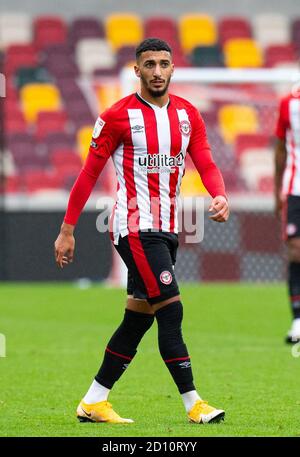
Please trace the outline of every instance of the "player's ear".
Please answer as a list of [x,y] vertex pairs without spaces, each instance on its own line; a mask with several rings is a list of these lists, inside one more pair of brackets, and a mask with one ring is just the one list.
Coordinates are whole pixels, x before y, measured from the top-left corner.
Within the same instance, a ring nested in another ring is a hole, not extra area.
[[134,65],[134,70],[137,77],[140,78],[140,70],[138,66],[136,65]]
[[174,63],[172,63],[171,66],[171,77],[173,75],[174,71]]

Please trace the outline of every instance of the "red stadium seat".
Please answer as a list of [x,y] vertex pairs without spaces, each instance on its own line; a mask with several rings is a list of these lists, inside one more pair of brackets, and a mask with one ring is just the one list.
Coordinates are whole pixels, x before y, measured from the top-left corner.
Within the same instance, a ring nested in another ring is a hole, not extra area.
[[22,133],[26,133],[27,131],[27,124],[24,117],[23,113],[19,110],[15,110],[10,114],[9,115],[4,117],[4,126],[6,134]]
[[171,46],[175,43],[179,43],[178,31],[176,22],[172,18],[168,17],[159,16],[149,17],[149,18],[145,20],[144,25],[144,30],[145,38],[150,37],[158,37],[162,39],[167,41]]
[[295,47],[297,51],[299,56],[300,56],[300,18],[298,18],[294,20],[292,26],[292,40]]
[[37,117],[36,128],[36,136],[38,139],[42,139],[46,137],[48,133],[62,132],[66,132],[67,122],[67,115],[65,111],[50,112],[44,111],[46,112],[39,112]]
[[38,49],[42,49],[46,46],[53,44],[57,44],[66,42],[67,36],[67,27],[64,21],[60,17],[52,16],[41,16],[35,20],[34,25],[34,43]]
[[22,190],[22,185],[21,181],[20,176],[16,175],[6,176],[4,186],[6,194],[7,193],[14,193],[21,192]]
[[226,41],[230,39],[239,38],[251,38],[252,36],[251,26],[247,19],[242,17],[237,17],[234,16],[230,17],[224,17],[220,20],[219,25],[219,40],[222,47]]
[[80,157],[74,150],[66,149],[55,149],[51,154],[50,159],[51,163],[55,168],[59,168],[61,169],[64,167],[76,167],[78,171],[82,168],[82,162]]
[[74,48],[79,40],[86,38],[105,38],[105,31],[103,23],[98,19],[91,17],[83,17],[74,19],[69,28],[69,41],[70,45]]
[[25,191],[31,193],[43,190],[49,189],[53,190],[62,188],[62,180],[60,175],[56,173],[51,173],[40,170],[36,170],[30,171],[25,172],[23,176],[23,180]]
[[12,45],[7,49],[5,57],[4,69],[5,75],[12,75],[15,71],[21,67],[32,67],[37,65],[38,61],[38,57],[36,49],[34,45],[28,44],[22,45]]
[[291,63],[296,63],[297,57],[295,49],[293,44],[284,44],[280,45],[271,45],[266,48],[265,53],[265,65],[268,67],[272,67],[276,66],[280,64]]
[[245,150],[255,148],[265,148],[269,146],[270,144],[270,137],[271,136],[262,134],[256,133],[258,134],[241,134],[237,136],[235,143],[235,152],[238,159],[241,156]]

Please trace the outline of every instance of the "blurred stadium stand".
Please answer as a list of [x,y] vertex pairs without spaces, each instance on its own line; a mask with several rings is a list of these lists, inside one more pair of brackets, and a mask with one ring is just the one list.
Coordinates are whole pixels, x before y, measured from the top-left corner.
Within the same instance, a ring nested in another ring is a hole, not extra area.
[[[278,1],[272,12],[262,13],[255,1],[251,13],[241,7],[231,11],[216,10],[214,15],[209,2],[204,2],[205,8],[186,11],[176,2],[176,11],[166,12],[163,5],[160,14],[148,12],[145,5],[127,11],[113,12],[109,7],[109,2],[102,2],[105,13],[88,8],[76,16],[76,6],[71,17],[66,11],[64,2],[52,13],[44,13],[41,6],[26,13],[12,12],[16,1],[12,1],[11,11],[5,11],[0,18],[0,67],[6,78],[6,96],[3,102],[4,132],[1,164],[5,196],[15,201],[46,194],[49,199],[62,196],[65,204],[68,193],[85,159],[94,122],[98,114],[122,96],[118,72],[125,66],[132,64],[135,46],[145,37],[158,36],[169,41],[173,48],[175,64],[180,67],[276,68],[285,67],[297,68],[300,55],[300,14],[294,14],[294,8],[283,8]],[[207,126],[208,135],[216,161],[223,173],[230,196],[254,194],[263,197],[273,193],[272,143],[279,98],[283,92],[282,86],[255,84],[214,84],[209,87],[173,84],[174,93],[181,93],[198,106]],[[199,252],[183,248],[189,259],[195,258],[195,264],[183,272],[184,279],[259,279],[250,265],[255,265],[263,255],[271,266],[266,279],[280,279],[284,275],[282,261],[272,259],[280,249],[279,237],[275,250],[271,250],[263,243],[258,250],[249,249],[244,227],[248,224],[246,214],[232,215],[228,231],[234,230],[237,236],[226,239],[222,262],[217,262],[221,278],[209,272],[215,271],[212,239],[224,239],[224,232],[208,224],[205,240]],[[205,190],[191,163],[188,163],[182,189],[184,195],[206,195]],[[96,185],[97,195],[105,195],[113,190],[115,175],[111,166]],[[225,262],[233,266],[225,273],[220,266]],[[273,216],[268,213],[263,215],[268,225]]]

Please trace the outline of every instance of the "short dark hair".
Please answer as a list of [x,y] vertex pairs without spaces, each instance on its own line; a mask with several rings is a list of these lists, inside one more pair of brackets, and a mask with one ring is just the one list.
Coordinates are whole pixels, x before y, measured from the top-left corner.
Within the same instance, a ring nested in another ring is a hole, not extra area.
[[142,53],[150,50],[151,51],[166,51],[172,54],[172,51],[168,43],[160,39],[156,38],[147,38],[138,45],[136,49],[136,59],[138,59]]

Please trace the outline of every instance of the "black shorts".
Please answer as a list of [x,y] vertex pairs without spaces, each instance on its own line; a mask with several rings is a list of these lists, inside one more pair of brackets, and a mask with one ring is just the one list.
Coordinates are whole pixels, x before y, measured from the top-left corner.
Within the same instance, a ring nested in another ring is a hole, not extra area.
[[159,231],[154,232],[148,231],[141,231],[132,233],[122,238],[120,235],[118,245],[114,245],[120,255],[128,268],[128,274],[127,293],[135,298],[146,299],[150,304],[154,304],[180,294],[174,272],[174,267],[176,260],[176,256],[178,245],[178,234]]
[[300,237],[300,196],[289,195],[287,199],[286,218],[286,223],[284,229],[284,234],[286,238]]

